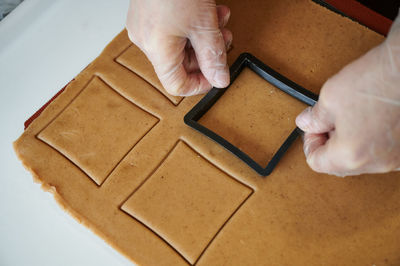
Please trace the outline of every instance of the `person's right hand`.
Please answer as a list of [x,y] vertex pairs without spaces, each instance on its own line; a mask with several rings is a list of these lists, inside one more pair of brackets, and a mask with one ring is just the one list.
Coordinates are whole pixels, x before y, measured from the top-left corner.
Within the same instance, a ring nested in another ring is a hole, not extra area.
[[316,171],[340,176],[355,175],[367,173],[383,173],[400,169],[400,16],[399,15],[392,27],[387,39],[381,44],[350,64],[345,67],[338,73],[332,77],[323,85],[318,102],[313,108],[308,108],[296,118],[296,124],[305,132],[304,139],[304,150],[309,166]]
[[153,65],[159,79],[168,93],[178,96],[188,96],[207,92],[212,86],[222,88],[228,86],[230,78],[226,58],[226,49],[232,41],[232,35],[230,31],[224,28],[230,16],[230,9],[225,6],[216,6],[215,0],[131,0],[127,20],[127,28],[129,37],[146,55]]

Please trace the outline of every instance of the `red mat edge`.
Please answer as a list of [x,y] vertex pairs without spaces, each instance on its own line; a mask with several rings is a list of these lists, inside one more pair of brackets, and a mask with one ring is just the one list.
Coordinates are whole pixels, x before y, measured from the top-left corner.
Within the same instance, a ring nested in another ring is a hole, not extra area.
[[65,89],[73,80],[72,80],[69,82],[59,91],[48,101],[28,119],[24,122],[24,130],[26,130],[29,125],[44,111],[46,107],[62,93]]
[[360,23],[373,30],[385,36],[387,35],[389,31],[393,21],[389,19],[367,7],[355,0],[326,0],[324,1]]

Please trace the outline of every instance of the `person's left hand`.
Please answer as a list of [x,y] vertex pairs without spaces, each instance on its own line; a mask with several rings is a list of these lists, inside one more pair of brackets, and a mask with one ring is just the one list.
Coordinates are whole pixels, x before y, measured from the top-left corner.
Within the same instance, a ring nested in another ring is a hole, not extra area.
[[231,13],[227,6],[217,6],[214,0],[131,0],[126,25],[130,39],[135,44],[144,52],[153,65],[159,79],[168,93],[179,96],[188,96],[207,92],[212,86],[220,88],[226,87],[229,83],[230,78],[226,55],[226,49],[232,41],[232,33],[225,27]]

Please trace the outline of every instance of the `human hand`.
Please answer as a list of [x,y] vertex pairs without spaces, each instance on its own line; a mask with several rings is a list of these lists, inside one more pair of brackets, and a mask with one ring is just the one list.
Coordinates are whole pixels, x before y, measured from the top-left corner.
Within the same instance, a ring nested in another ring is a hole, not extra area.
[[127,20],[127,28],[129,37],[146,55],[153,65],[159,79],[168,93],[178,96],[186,96],[205,93],[213,86],[222,88],[228,86],[230,78],[226,57],[226,49],[232,41],[232,35],[230,31],[224,28],[230,16],[230,9],[225,6],[216,6],[214,0],[131,0]]
[[400,169],[400,15],[394,23],[386,40],[380,45],[371,50],[366,54],[345,67],[323,85],[318,102],[313,108],[308,108],[299,115],[296,119],[297,126],[304,131],[304,150],[309,166],[316,171],[340,176],[355,175],[366,173],[382,173]]

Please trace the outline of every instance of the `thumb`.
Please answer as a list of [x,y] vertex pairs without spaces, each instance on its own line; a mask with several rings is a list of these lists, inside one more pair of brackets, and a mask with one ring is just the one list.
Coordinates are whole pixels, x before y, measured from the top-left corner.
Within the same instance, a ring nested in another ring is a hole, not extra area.
[[322,102],[318,102],[314,107],[310,107],[306,108],[303,112],[298,115],[296,119],[296,124],[299,128],[305,132],[315,134],[319,134],[326,133],[334,129],[334,122],[332,116],[328,110],[320,103]]
[[226,87],[229,85],[230,78],[229,71],[227,64],[226,48],[224,39],[217,20],[211,20],[204,26],[195,27],[189,38],[196,55],[200,69],[204,76],[212,86],[221,88]]

